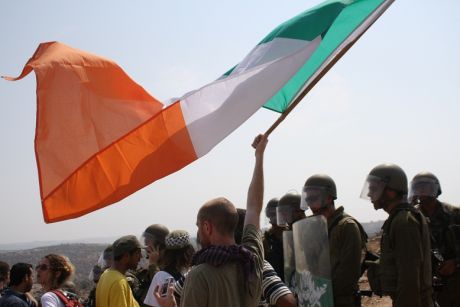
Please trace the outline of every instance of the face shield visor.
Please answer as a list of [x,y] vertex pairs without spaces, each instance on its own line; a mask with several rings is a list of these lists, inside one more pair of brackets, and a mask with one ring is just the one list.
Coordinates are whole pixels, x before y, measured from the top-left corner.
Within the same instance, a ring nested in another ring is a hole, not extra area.
[[290,206],[278,206],[277,208],[276,206],[276,211],[277,225],[281,227],[285,227],[290,225],[292,224],[294,220],[294,216],[296,209]]
[[320,209],[326,206],[326,192],[324,187],[306,186],[303,189],[302,193],[301,202],[300,208],[303,210],[307,210],[309,208],[314,210],[316,209]]
[[360,198],[368,200],[372,202],[375,202],[379,200],[382,195],[386,185],[386,182],[383,181],[378,177],[369,174],[365,182],[361,193]]
[[100,277],[103,272],[103,271],[100,265],[98,263],[96,266],[95,264],[89,274],[88,278],[89,280],[94,282],[98,282],[98,281]]
[[409,190],[408,201],[412,203],[414,201],[422,197],[429,197],[436,198],[439,193],[439,184],[434,179],[421,177],[415,179],[411,181]]
[[275,225],[277,224],[277,207],[267,207],[265,211],[266,216],[270,224]]

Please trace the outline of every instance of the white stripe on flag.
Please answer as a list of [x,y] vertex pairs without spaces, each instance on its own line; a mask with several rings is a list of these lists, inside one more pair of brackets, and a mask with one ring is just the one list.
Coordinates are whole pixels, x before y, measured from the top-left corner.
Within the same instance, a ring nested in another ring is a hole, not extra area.
[[296,53],[256,67],[209,84],[200,89],[189,93],[181,99],[181,109],[198,158],[208,152],[218,143],[244,122],[254,113],[269,99],[281,89],[285,84],[310,57],[321,42],[322,38],[318,37]]

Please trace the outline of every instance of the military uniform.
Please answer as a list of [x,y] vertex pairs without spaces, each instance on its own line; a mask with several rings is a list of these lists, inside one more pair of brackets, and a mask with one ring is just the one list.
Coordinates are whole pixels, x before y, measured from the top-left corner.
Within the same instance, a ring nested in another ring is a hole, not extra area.
[[284,266],[283,247],[282,232],[283,232],[282,228],[274,228],[272,227],[264,233],[263,241],[264,251],[264,255],[265,259],[269,262],[274,269],[278,276],[284,281]]
[[433,306],[432,293],[431,267],[430,236],[426,219],[421,212],[410,205],[406,203],[401,203],[392,210],[389,215],[382,228],[380,267],[380,280],[383,293],[390,295],[393,301],[393,306],[398,307],[406,307]]
[[[433,249],[440,252],[444,260],[455,260],[457,267],[455,271],[451,276],[441,278],[441,286],[439,290],[435,287],[435,298],[441,307],[448,306],[460,306],[460,219],[460,208],[444,203],[440,202],[436,199],[436,208],[434,212],[431,216],[427,216],[431,235]],[[438,268],[433,268],[435,274]]]
[[159,271],[159,267],[155,264],[151,264],[148,269],[143,269],[135,271],[136,272],[128,271],[126,273],[126,278],[132,290],[134,297],[140,306],[148,307],[149,306],[143,303],[146,296],[152,279],[155,274]]
[[330,251],[331,273],[333,289],[334,302],[334,306],[355,306],[355,295],[358,290],[358,280],[360,276],[362,257],[365,250],[365,245],[367,240],[367,236],[359,223],[353,218],[344,212],[344,208],[339,206],[328,220],[329,244]]

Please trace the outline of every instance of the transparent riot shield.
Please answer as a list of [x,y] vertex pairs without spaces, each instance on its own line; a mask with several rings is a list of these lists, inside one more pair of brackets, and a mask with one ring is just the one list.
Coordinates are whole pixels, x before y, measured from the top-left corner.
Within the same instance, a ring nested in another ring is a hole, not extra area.
[[295,255],[294,251],[293,232],[291,231],[283,231],[283,246],[284,268],[284,281],[285,283],[291,291],[295,291]]
[[298,306],[333,307],[333,299],[328,236],[327,225],[326,219],[322,216],[312,216],[298,221],[293,224],[293,236],[295,256],[295,266],[296,270],[295,275],[295,292],[298,297]]

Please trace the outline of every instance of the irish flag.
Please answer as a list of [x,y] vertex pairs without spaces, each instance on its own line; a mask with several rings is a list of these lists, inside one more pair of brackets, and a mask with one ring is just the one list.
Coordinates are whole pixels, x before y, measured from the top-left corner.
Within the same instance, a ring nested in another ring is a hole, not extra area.
[[321,77],[388,7],[394,0],[332,0],[321,4],[298,15],[282,24],[271,32],[239,63],[217,80],[183,96],[167,106],[153,97],[128,77],[120,67],[112,61],[56,42],[41,43],[19,77],[5,79],[12,80],[21,79],[33,70],[37,78],[37,111],[35,145],[43,213],[46,222],[55,222],[80,216],[118,201],[151,183],[180,169],[204,155],[263,106],[282,113],[318,81]]

